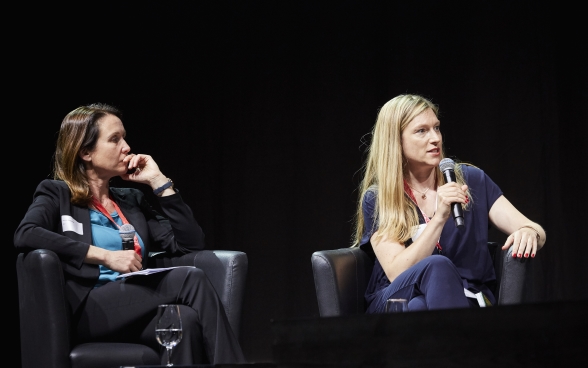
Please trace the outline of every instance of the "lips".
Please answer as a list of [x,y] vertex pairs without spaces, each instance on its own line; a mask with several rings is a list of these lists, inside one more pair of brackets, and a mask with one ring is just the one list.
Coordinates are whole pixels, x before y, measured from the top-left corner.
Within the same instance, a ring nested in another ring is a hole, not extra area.
[[437,154],[441,153],[440,152],[440,149],[438,148],[434,148],[436,149],[432,149],[426,152],[430,153]]

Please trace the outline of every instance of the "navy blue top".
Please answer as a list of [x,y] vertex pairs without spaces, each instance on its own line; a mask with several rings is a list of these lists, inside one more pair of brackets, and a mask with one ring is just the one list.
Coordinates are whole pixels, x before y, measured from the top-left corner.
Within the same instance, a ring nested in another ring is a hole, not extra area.
[[[439,242],[443,251],[443,255],[448,257],[456,266],[464,282],[464,288],[471,288],[484,292],[487,296],[492,294],[486,285],[496,279],[491,257],[487,247],[489,224],[488,213],[495,201],[503,194],[499,187],[480,169],[466,165],[460,165],[465,181],[469,188],[472,198],[472,203],[468,210],[463,212],[465,225],[463,229],[458,229],[453,219],[448,219],[442,231]],[[378,228],[377,221],[374,217],[374,211],[377,199],[377,187],[372,187],[365,194],[363,200],[364,230],[359,246],[367,252],[372,252],[370,238]],[[379,291],[387,287],[390,283],[377,258],[367,288],[365,296],[368,307],[375,298]],[[419,223],[426,223],[419,213]],[[409,240],[404,246],[409,246],[413,241]],[[490,301],[495,305],[495,300]],[[438,253],[435,248],[434,254]]]

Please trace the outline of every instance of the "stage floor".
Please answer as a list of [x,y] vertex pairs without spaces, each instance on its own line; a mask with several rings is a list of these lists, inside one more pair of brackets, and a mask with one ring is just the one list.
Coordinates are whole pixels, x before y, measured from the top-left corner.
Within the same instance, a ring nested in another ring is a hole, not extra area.
[[501,306],[473,309],[429,311],[394,314],[364,315],[279,321],[272,321],[274,363],[279,367],[500,367],[551,367],[588,366],[588,300],[581,301]]

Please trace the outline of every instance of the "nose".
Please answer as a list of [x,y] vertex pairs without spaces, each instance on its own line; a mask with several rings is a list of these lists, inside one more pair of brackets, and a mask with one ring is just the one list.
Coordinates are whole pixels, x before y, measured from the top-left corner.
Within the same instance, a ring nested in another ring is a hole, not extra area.
[[128,154],[131,150],[131,149],[127,142],[123,139],[124,141],[124,145],[122,151],[124,153]]
[[430,133],[431,133],[429,138],[431,142],[437,143],[441,141],[441,132],[439,131],[431,130]]

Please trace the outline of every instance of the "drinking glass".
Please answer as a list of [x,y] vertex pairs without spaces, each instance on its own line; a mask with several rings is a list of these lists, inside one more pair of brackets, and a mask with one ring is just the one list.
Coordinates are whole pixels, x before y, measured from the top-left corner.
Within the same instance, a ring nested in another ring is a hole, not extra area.
[[159,344],[165,347],[167,351],[167,366],[172,366],[171,360],[172,350],[182,339],[182,325],[179,306],[171,304],[158,305],[156,325],[156,338]]
[[386,302],[385,308],[385,312],[388,313],[404,312],[408,311],[408,303],[407,299],[388,299]]

